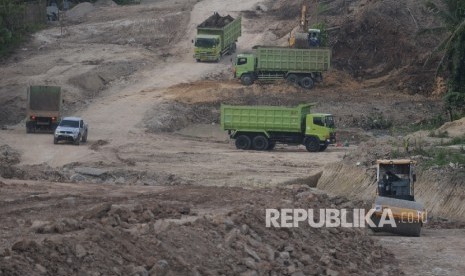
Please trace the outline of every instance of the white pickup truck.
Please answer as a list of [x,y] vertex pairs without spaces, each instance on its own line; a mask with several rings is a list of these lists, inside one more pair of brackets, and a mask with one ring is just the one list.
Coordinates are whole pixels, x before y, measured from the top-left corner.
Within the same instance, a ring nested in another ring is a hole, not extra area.
[[76,145],[79,145],[81,141],[85,143],[86,141],[87,143],[88,128],[87,124],[81,118],[77,117],[64,117],[59,124],[55,131],[54,136],[54,144],[56,144],[60,141],[67,141],[72,142]]

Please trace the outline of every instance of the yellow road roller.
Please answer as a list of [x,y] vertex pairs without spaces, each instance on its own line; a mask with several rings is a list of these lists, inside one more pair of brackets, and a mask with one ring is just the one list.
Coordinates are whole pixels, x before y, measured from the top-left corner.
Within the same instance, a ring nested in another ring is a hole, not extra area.
[[[374,232],[387,232],[405,236],[420,236],[422,226],[426,222],[427,214],[423,204],[415,201],[414,191],[416,178],[414,171],[415,161],[408,159],[400,159],[396,160],[377,160],[377,196],[373,205],[374,212],[371,218],[374,223],[377,227],[371,227]],[[395,224],[382,224],[383,215],[389,214],[391,218],[395,221]]]

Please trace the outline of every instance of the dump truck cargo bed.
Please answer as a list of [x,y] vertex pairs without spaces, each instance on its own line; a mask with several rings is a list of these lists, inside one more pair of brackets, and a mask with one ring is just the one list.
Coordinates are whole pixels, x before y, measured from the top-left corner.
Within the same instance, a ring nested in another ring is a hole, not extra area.
[[237,129],[254,131],[253,130],[277,131],[284,132],[302,132],[305,122],[306,115],[310,113],[311,104],[303,104],[293,108],[270,106],[239,106],[221,105],[221,125],[224,130],[237,130]]
[[280,71],[303,72],[322,72],[330,69],[331,51],[327,48],[296,49],[281,47],[257,47],[256,51],[258,60],[257,67],[257,71]]
[[26,129],[27,132],[34,132],[40,130],[53,131],[56,127],[59,121],[61,115],[62,103],[61,87],[55,86],[29,86],[27,93],[27,106]]

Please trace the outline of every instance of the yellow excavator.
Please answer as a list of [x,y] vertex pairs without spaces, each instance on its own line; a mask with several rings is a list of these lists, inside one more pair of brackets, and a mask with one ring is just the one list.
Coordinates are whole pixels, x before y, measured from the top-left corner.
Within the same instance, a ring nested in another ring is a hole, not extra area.
[[377,160],[377,196],[372,207],[375,211],[371,218],[374,223],[378,225],[386,208],[390,210],[395,221],[395,226],[388,224],[384,224],[383,227],[375,227],[371,229],[376,232],[387,232],[407,236],[420,236],[422,226],[426,221],[427,213],[424,207],[421,203],[415,201],[414,190],[414,184],[416,180],[414,169],[416,162],[408,159],[401,159],[397,160]]
[[320,47],[320,29],[308,29],[308,5],[303,1],[301,5],[301,9],[300,24],[299,29],[295,30],[290,33],[289,42],[289,48],[305,49],[313,47]]

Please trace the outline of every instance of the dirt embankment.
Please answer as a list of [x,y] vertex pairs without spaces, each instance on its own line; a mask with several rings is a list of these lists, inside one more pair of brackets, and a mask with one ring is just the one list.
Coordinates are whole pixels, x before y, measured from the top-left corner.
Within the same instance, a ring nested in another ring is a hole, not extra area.
[[[309,91],[283,83],[267,84],[255,84],[249,87],[242,86],[239,82],[234,80],[221,83],[214,81],[201,81],[173,86],[166,90],[163,102],[155,104],[154,108],[146,113],[143,123],[151,132],[168,131],[180,129],[190,124],[201,123],[219,123],[220,104],[247,105],[268,105],[295,106],[302,103],[316,103],[313,111],[335,114],[337,126],[343,128],[383,129],[406,125],[406,118],[409,118],[407,124],[409,125],[424,121],[428,121],[442,111],[442,103],[438,100],[432,100],[426,97],[418,95],[403,95],[383,87],[379,88],[364,88],[353,82],[345,76],[334,72],[329,75],[327,80],[315,91]],[[346,87],[341,83],[339,76],[350,81]]]
[[[446,123],[438,129],[425,134],[425,131],[420,131],[401,138],[375,138],[361,144],[355,151],[349,151],[341,162],[334,164],[326,165],[317,187],[329,192],[353,198],[362,199],[371,202],[376,194],[376,173],[375,160],[380,159],[410,158],[418,162],[416,170],[417,178],[415,185],[415,193],[416,199],[424,204],[431,216],[463,221],[465,220],[465,204],[463,200],[465,195],[465,172],[463,166],[463,141],[464,119],[450,123]],[[436,136],[438,132],[448,137],[431,137],[432,133]],[[445,161],[449,155],[451,160]]]
[[[90,193],[85,187],[75,188],[58,183],[54,184],[53,193],[47,195],[47,190],[52,187],[23,184],[7,184],[1,183],[1,197],[11,203],[1,209],[2,239],[0,246],[0,273],[7,275],[37,275],[41,274],[60,275],[100,274],[123,275],[266,275],[369,275],[377,274],[390,275],[403,275],[393,254],[369,237],[365,230],[346,228],[317,229],[306,226],[295,228],[265,228],[265,208],[322,208],[326,207],[343,208],[353,208],[352,203],[341,197],[332,198],[322,194],[314,193],[307,187],[295,186],[291,189],[272,189],[246,190],[239,188],[171,188],[158,191],[129,191],[125,188],[98,187],[102,194]],[[26,202],[18,193],[21,189],[32,194]],[[100,203],[103,195],[105,203]]]
[[[410,93],[430,94],[435,86],[434,70],[437,59],[433,59],[425,68],[424,63],[432,51],[438,44],[443,36],[428,34],[418,35],[421,30],[435,27],[441,24],[437,16],[426,8],[425,3],[417,0],[399,1],[379,1],[361,0],[355,1],[331,0],[321,3],[318,8],[313,1],[308,1],[310,17],[309,22],[310,26],[316,23],[323,23],[329,31],[328,35],[329,43],[333,51],[333,63],[335,68],[347,72],[355,78],[361,80],[374,79],[373,85],[387,85],[395,89]],[[288,36],[292,29],[299,25],[300,11],[300,2],[274,1],[267,12],[257,11],[248,15],[254,17],[271,17],[280,21],[275,33],[280,37]]]

